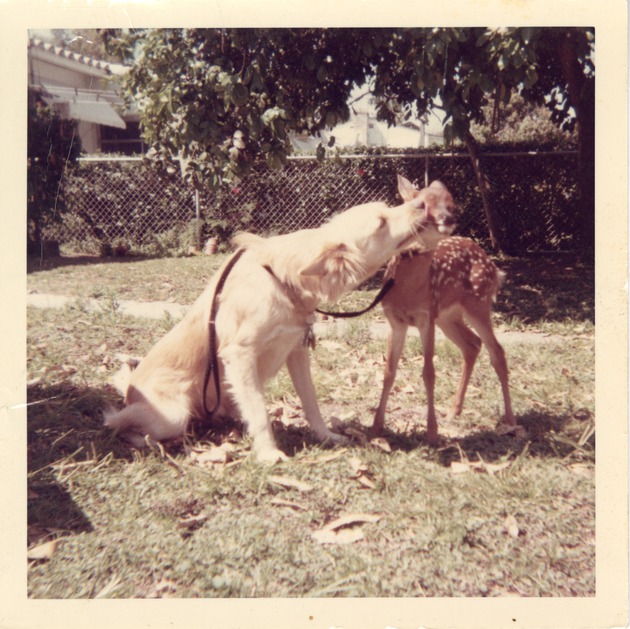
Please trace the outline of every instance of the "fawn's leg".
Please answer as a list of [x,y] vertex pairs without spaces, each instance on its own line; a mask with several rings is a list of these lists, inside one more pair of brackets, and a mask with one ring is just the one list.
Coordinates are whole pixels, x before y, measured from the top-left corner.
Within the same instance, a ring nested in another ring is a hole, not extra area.
[[496,338],[492,326],[490,313],[468,313],[468,318],[471,324],[480,336],[489,354],[491,363],[500,381],[504,402],[505,413],[501,423],[511,427],[516,426],[516,420],[512,410],[511,399],[509,388],[509,374],[505,352],[503,348]]
[[444,316],[440,315],[436,320],[437,324],[444,333],[446,337],[454,343],[459,349],[462,355],[462,369],[459,384],[449,412],[447,416],[448,421],[460,415],[462,411],[466,392],[475,363],[480,351],[481,345],[481,340],[465,323],[459,314],[455,317]]
[[408,326],[397,320],[393,317],[387,317],[390,325],[390,333],[388,339],[388,343],[382,393],[381,394],[379,405],[376,411],[371,431],[374,435],[378,436],[382,434],[387,403],[396,375],[398,365],[404,346],[405,339]]
[[427,398],[427,442],[434,447],[438,442],[438,431],[435,408],[434,392],[435,382],[435,371],[433,362],[435,347],[435,323],[432,317],[427,314],[421,317],[417,326],[420,333],[423,351],[424,361],[422,374]]

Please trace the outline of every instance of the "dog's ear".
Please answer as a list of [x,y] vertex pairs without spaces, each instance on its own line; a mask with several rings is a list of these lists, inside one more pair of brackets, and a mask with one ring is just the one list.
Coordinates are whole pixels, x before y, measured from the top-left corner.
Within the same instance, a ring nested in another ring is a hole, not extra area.
[[315,260],[300,270],[300,276],[306,280],[315,281],[317,285],[316,292],[326,299],[334,301],[349,287],[357,284],[362,278],[363,269],[360,263],[361,256],[354,252],[344,243],[330,243],[324,247]]
[[397,177],[398,181],[398,191],[404,202],[408,202],[412,200],[418,194],[418,190],[409,180],[399,174]]
[[348,248],[344,243],[328,243],[322,249],[318,256],[309,264],[300,270],[300,275],[305,276],[317,276],[322,277],[327,274],[332,273],[336,273],[343,269],[347,258]]

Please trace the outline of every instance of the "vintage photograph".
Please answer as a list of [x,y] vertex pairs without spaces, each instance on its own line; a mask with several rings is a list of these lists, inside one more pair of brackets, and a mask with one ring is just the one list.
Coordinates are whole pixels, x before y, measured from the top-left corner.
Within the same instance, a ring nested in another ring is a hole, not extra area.
[[[35,601],[137,600],[287,601],[300,626],[331,627],[297,599],[398,602],[400,611],[420,601],[480,601],[549,600],[593,604],[602,596],[601,511],[601,452],[596,440],[596,418],[609,423],[595,392],[601,383],[600,306],[596,291],[600,206],[596,209],[596,130],[599,29],[592,23],[560,25],[425,25],[416,27],[356,26],[109,27],[28,27],[24,53],[27,59],[25,252],[25,438],[26,598]],[[565,626],[541,621],[527,625],[505,606],[497,626]],[[407,625],[392,616],[390,627],[432,626],[429,616]]]

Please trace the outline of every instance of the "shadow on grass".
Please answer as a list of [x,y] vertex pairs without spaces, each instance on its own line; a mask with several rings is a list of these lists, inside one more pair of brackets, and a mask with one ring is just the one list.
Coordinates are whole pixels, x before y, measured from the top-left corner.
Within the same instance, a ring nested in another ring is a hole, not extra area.
[[27,434],[28,504],[27,514],[30,540],[37,541],[48,536],[93,530],[89,520],[77,506],[64,487],[63,478],[67,478],[83,466],[96,464],[107,456],[128,460],[132,458],[130,450],[117,443],[102,426],[102,409],[114,395],[106,389],[80,387],[66,381],[58,384],[29,386],[27,393]]
[[[109,404],[119,404],[119,395],[109,388],[81,387],[68,382],[58,384],[30,386],[28,392],[28,455],[29,489],[38,495],[36,508],[31,512],[38,521],[37,513],[49,513],[44,503],[55,503],[58,520],[54,526],[81,530],[81,519],[64,496],[64,491],[55,479],[60,475],[53,472],[88,464],[94,465],[106,457],[127,461],[133,461],[133,448],[102,426],[102,409]],[[414,428],[403,432],[385,428],[384,437],[392,451],[408,452],[423,448],[428,456],[446,466],[465,457],[471,461],[494,462],[523,455],[538,457],[565,458],[573,455],[594,460],[595,433],[588,430],[594,424],[590,414],[579,411],[570,416],[531,411],[516,418],[526,434],[499,434],[493,430],[482,430],[457,438],[442,437],[438,449],[427,446],[425,429]],[[306,449],[321,446],[307,425],[287,425],[276,419],[273,423],[274,434],[280,450],[292,457]],[[192,426],[191,441],[209,440],[218,444],[227,439],[241,440],[246,431],[239,420],[222,419],[217,425],[198,422]],[[355,420],[346,424],[343,428],[352,441],[347,447],[360,449],[370,443],[371,435],[368,427]],[[181,441],[164,444],[167,451],[177,454],[184,450]]]
[[149,256],[135,255],[130,255],[111,257],[104,257],[93,255],[72,255],[68,256],[43,257],[35,256],[27,256],[27,274],[36,272],[52,270],[58,268],[70,266],[88,266],[100,264],[114,264],[139,262],[153,258]]
[[[524,455],[532,457],[564,459],[573,456],[583,459],[594,460],[595,438],[592,419],[589,413],[581,410],[572,415],[557,415],[532,411],[517,417],[518,424],[526,432],[501,434],[494,430],[481,430],[462,437],[450,438],[440,436],[441,444],[436,449],[427,445],[425,429],[415,429],[403,432],[385,428],[383,435],[391,450],[407,453],[422,448],[430,458],[436,458],[441,465],[448,466],[455,461],[461,461],[463,457],[473,462],[481,460],[491,463]],[[305,447],[316,443],[307,428],[287,427],[277,421],[276,436],[282,450],[291,456]],[[363,436],[352,444],[358,448],[365,446],[372,437],[368,427],[357,422],[351,422],[346,426],[351,434]]]
[[93,530],[92,524],[83,512],[76,504],[69,493],[49,475],[31,483],[29,481],[27,511],[27,522],[29,530],[28,538],[30,543],[40,542],[51,535],[56,536],[69,533],[89,532]]
[[586,442],[580,445],[580,438],[589,424],[582,420],[577,420],[574,415],[561,415],[547,414],[533,411],[517,417],[518,424],[525,430],[525,434],[499,434],[492,430],[484,430],[453,440],[440,449],[439,461],[447,467],[453,462],[462,460],[462,455],[471,461],[495,462],[524,455],[532,457],[565,459],[572,456],[594,460],[595,442],[594,432]]
[[595,268],[593,263],[583,261],[575,254],[557,254],[535,255],[497,261],[497,265],[506,273],[506,279],[498,295],[495,310],[507,317],[520,319],[525,325],[540,321],[562,321],[569,320],[595,322],[594,290],[595,276]]

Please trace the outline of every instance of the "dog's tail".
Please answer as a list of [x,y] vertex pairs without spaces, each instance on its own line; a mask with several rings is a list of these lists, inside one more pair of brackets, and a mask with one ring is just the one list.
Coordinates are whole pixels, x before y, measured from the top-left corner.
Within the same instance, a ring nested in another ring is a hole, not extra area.
[[119,411],[110,406],[103,410],[104,424],[107,427],[111,429],[116,433],[123,432],[136,424],[135,418],[138,410],[132,406],[128,406]]
[[121,354],[116,357],[123,363],[120,369],[111,377],[110,382],[122,396],[126,395],[132,373],[138,365],[140,361],[138,358],[132,357],[122,354]]
[[235,234],[231,241],[234,247],[239,248],[249,248],[264,241],[265,239],[257,235],[247,232],[239,232]]
[[149,432],[141,430],[142,423],[149,423],[151,418],[147,410],[137,403],[117,411],[111,407],[106,408],[103,412],[105,427],[112,429],[115,435],[121,435],[126,441],[139,448],[146,446],[146,442],[143,434]]

